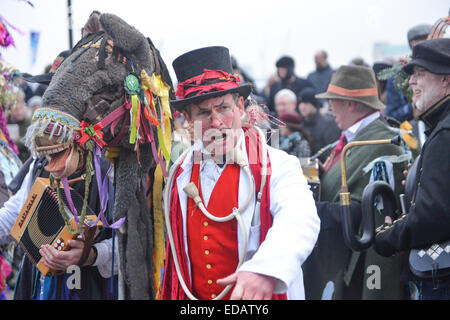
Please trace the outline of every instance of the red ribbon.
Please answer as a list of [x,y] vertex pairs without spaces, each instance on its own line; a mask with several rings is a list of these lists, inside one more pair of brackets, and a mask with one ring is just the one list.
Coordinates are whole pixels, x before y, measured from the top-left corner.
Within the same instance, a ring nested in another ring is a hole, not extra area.
[[[239,76],[235,75],[219,70],[214,70],[204,69],[204,73],[189,79],[185,81],[178,84],[177,89],[176,95],[179,99],[183,99],[190,94],[195,92],[195,96],[201,95],[202,93],[209,92],[213,90],[221,91],[231,89],[239,86],[240,79]],[[202,83],[206,80],[217,80],[220,82],[206,84]]]
[[153,99],[151,91],[148,90],[144,91],[144,92],[147,98],[149,104],[144,106],[144,114],[145,118],[147,118],[150,123],[156,126],[159,126],[160,124],[157,119],[157,116],[153,109],[153,103],[152,101]]
[[91,138],[93,138],[95,142],[99,145],[99,147],[103,148],[106,144],[103,140],[103,134],[102,130],[104,125],[100,122],[93,126],[84,121],[83,120],[80,124],[80,130],[81,136],[77,141],[81,146]]

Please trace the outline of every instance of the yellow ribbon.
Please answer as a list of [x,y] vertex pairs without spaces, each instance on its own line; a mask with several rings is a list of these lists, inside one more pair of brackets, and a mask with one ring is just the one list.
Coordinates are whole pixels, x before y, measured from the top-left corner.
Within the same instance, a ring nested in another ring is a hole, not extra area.
[[164,226],[164,222],[162,204],[163,177],[162,172],[160,165],[158,165],[156,169],[154,174],[153,193],[153,204],[152,202],[154,213],[154,246],[153,251],[154,271],[153,269],[155,287],[156,291],[156,299],[159,300],[161,299],[161,272],[164,267],[166,254],[165,249]]
[[157,131],[158,139],[161,151],[166,161],[170,161],[171,140],[171,126],[170,119],[166,118],[163,124],[164,128],[158,127],[157,126]]
[[137,132],[137,126],[136,122],[137,118],[138,100],[138,99],[137,95],[132,95],[131,98],[132,102],[131,113],[131,122],[130,141],[129,139],[130,144],[134,144],[136,142]]
[[[163,82],[161,75],[157,75],[154,72],[150,77],[145,70],[142,70],[140,75],[143,86],[143,88],[149,88],[151,92],[160,98],[162,111],[161,127],[160,125],[157,129],[157,132],[159,144],[162,153],[167,163],[170,159],[171,142],[172,138],[171,129],[171,124],[170,120],[172,117],[169,100],[169,93],[170,87]],[[153,100],[152,108],[155,110],[155,105]]]
[[[402,137],[408,146],[413,149],[417,149],[418,147],[418,140],[413,136],[407,133],[401,133]],[[404,122],[400,124],[400,129],[403,130],[408,131],[412,130],[412,126],[408,121],[404,121]]]
[[170,87],[163,82],[161,75],[152,74],[150,78],[144,69],[141,72],[141,81],[146,87],[150,88],[151,92],[160,97],[162,108],[163,111],[168,118],[172,118],[170,107],[169,98],[169,93]]

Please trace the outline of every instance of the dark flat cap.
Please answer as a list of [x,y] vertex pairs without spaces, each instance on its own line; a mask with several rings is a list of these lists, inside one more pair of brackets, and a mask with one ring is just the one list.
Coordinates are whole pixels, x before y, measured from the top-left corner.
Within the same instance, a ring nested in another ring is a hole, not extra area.
[[413,48],[412,59],[408,64],[404,66],[402,70],[408,74],[413,74],[413,66],[419,66],[434,74],[443,75],[450,74],[450,38],[442,38],[438,39],[434,39],[422,41]]
[[408,42],[412,42],[411,41],[423,38],[426,38],[430,32],[432,28],[432,26],[428,24],[420,24],[422,25],[417,25],[408,30],[407,35]]

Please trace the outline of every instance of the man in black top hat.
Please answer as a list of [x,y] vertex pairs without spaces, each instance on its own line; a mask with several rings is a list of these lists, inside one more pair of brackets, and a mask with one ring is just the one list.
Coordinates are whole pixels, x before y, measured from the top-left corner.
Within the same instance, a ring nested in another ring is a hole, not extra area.
[[[381,255],[390,256],[397,252],[428,247],[433,244],[438,244],[450,240],[450,198],[448,184],[450,180],[450,74],[450,38],[425,40],[413,48],[412,61],[402,69],[411,76],[409,82],[413,91],[413,103],[420,114],[419,118],[427,125],[427,139],[422,149],[421,155],[418,160],[416,172],[410,172],[408,179],[412,179],[414,187],[411,194],[406,193],[406,197],[411,200],[408,213],[402,216],[392,224],[385,225],[376,235],[375,250]],[[450,280],[435,278],[428,281],[416,281],[420,292],[419,298],[426,299],[450,299]],[[438,253],[446,254],[445,248]]]
[[282,56],[276,63],[278,78],[279,76],[280,80],[271,85],[270,90],[269,96],[267,100],[268,106],[270,111],[275,114],[274,106],[275,106],[274,98],[276,93],[282,89],[286,88],[292,90],[297,96],[300,92],[300,91],[307,87],[313,88],[313,85],[310,81],[295,75],[295,63],[293,58],[288,56]]
[[207,47],[188,52],[175,59],[173,66],[178,79],[177,100],[171,102],[172,106],[182,112],[188,122],[194,126],[194,144],[172,165],[164,194],[165,214],[168,238],[170,246],[167,252],[162,294],[162,299],[286,299],[304,299],[303,279],[301,265],[313,249],[320,228],[313,198],[297,158],[267,145],[262,131],[250,123],[244,127],[244,100],[250,94],[251,86],[232,74],[231,62],[228,49],[223,47]]

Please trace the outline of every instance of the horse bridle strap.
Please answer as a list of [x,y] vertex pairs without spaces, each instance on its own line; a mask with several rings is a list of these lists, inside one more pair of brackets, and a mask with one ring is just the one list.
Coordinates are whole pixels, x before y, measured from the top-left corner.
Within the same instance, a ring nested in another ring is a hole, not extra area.
[[96,230],[95,226],[91,228],[86,228],[84,232],[84,246],[82,254],[79,261],[78,261],[77,265],[82,266],[85,264],[89,256],[93,243],[96,231]]

